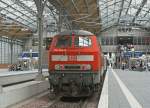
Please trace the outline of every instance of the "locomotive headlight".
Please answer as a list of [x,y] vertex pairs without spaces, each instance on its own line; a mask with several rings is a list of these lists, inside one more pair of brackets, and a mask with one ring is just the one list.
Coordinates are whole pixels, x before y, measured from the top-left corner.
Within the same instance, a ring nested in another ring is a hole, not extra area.
[[55,70],[64,70],[64,65],[58,64],[55,65]]
[[60,70],[60,65],[56,64],[58,65],[55,65],[55,70]]
[[91,65],[89,64],[84,64],[86,65],[82,65],[82,70],[91,70]]
[[89,64],[87,64],[86,67],[87,70],[91,70],[91,65]]

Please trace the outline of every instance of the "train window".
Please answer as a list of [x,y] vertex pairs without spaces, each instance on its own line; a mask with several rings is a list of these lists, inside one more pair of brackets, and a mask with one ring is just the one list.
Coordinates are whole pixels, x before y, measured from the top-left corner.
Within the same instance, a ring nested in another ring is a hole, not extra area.
[[87,37],[81,36],[79,36],[75,38],[75,46],[82,47],[92,46],[91,45],[91,41],[90,37],[86,36]]
[[60,36],[62,37],[58,37],[56,45],[56,47],[60,48],[58,47],[71,47],[72,43],[72,37],[66,36]]

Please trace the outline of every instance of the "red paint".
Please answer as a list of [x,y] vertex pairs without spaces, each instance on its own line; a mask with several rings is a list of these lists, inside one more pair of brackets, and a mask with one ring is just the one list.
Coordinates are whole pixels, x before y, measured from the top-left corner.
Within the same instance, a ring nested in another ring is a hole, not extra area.
[[[57,38],[61,36],[54,36],[53,41],[52,39],[52,43],[49,50],[49,68],[50,72],[55,70],[55,65],[58,64],[63,64],[61,65],[68,64],[90,64],[92,66],[92,70],[93,72],[97,72],[102,69],[103,63],[102,56],[102,52],[99,44],[97,40],[95,35],[89,36],[92,42],[92,45],[89,47],[76,47],[74,43],[75,39],[75,37],[78,37],[74,34],[72,34],[72,45],[71,47],[57,48],[55,47],[57,42]],[[94,61],[77,61],[77,55],[93,55],[94,57]],[[51,55],[67,55],[68,57],[68,61],[52,61],[51,59]]]

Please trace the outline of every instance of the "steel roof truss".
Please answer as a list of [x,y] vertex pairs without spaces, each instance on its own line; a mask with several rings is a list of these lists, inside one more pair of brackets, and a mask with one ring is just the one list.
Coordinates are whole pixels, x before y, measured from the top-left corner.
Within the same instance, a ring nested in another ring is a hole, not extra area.
[[143,0],[135,15],[132,21],[132,23],[136,21],[135,20],[140,13],[142,9],[147,2],[147,0]]

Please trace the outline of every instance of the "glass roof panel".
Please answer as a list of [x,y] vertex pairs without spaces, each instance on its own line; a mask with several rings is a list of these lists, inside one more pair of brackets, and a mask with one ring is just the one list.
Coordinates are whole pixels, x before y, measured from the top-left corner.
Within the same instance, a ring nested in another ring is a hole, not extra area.
[[25,4],[32,9],[32,10],[37,11],[35,4],[33,0],[21,0],[19,1]]
[[142,26],[147,22],[150,28],[149,19],[150,21],[150,0],[146,0],[148,1],[146,3],[145,0],[100,0],[99,2],[100,14],[101,18],[102,28],[106,28],[112,25],[112,21],[115,25],[116,23],[118,24],[123,22],[131,23],[135,24],[133,23],[141,24]]
[[[15,21],[15,22],[24,26],[32,30],[36,30],[37,28],[37,10],[34,0],[0,0],[0,15],[1,17],[5,17],[4,19]],[[58,16],[56,12],[56,10],[53,6],[53,10],[52,10],[51,12],[47,7],[46,11],[44,10],[45,11],[44,14],[45,14],[44,18],[48,18],[46,19],[51,21],[47,22],[48,23],[57,21],[54,19],[57,18],[59,18],[56,16]],[[52,6],[48,1],[47,5],[52,7]],[[56,15],[55,18],[54,18],[54,15]],[[52,12],[53,11],[53,15]],[[48,17],[45,17],[46,16]]]
[[[118,11],[120,8],[119,9],[120,4],[120,0],[110,0],[112,1],[108,0],[102,0],[101,2],[100,0],[100,4],[99,2],[101,12],[100,15],[101,13],[102,25],[105,29],[106,26],[109,26],[110,23],[110,26],[113,22],[114,24],[116,20],[113,19],[116,19],[118,15]],[[103,9],[102,11],[101,9],[101,5]],[[106,8],[103,8],[104,7]]]
[[[142,5],[143,1],[144,0],[99,0],[99,4],[100,12],[102,27],[105,28],[106,28],[113,25],[114,24],[118,24],[124,22],[136,23],[138,24],[145,25],[150,27],[149,21],[150,19],[150,0],[147,0],[147,2]],[[35,6],[34,0],[0,0],[0,12],[1,16],[8,18],[17,22],[18,23],[30,28],[31,29],[36,29],[37,25],[37,20],[36,16],[37,12],[36,5]],[[54,20],[58,19],[58,16],[55,8],[54,7],[52,11],[48,10],[50,9],[45,9],[45,17],[48,23],[57,22]],[[49,3],[46,4],[51,7],[53,6]],[[56,15],[55,17],[53,16]],[[53,14],[52,12],[53,10]]]
[[[4,9],[0,12],[1,13],[5,15],[5,16],[11,18],[9,19],[13,19],[15,22],[28,26],[29,28],[31,27],[31,29],[35,29],[35,27],[32,27],[29,25],[27,24],[29,23],[36,20],[36,16],[35,18],[33,14],[32,14],[22,7],[23,6],[18,5],[18,2],[16,2],[20,0],[4,0],[6,1],[2,0],[4,1],[1,0],[0,3],[0,7]],[[31,2],[31,0],[30,1],[31,4],[35,3],[32,1],[32,3]],[[29,14],[24,14],[27,13]]]
[[136,14],[137,10],[136,8],[129,8],[128,14],[131,15],[135,16],[134,15]]
[[122,13],[121,12],[122,16],[126,15],[127,9],[128,11],[129,2],[127,1],[128,0],[124,1]]

